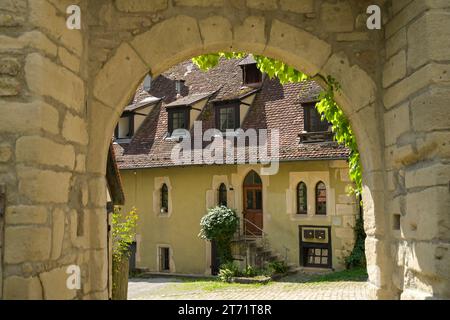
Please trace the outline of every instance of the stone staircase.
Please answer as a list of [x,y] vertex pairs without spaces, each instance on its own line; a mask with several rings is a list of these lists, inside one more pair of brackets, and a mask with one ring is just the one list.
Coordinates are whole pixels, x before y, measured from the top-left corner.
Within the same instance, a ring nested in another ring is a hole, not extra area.
[[240,230],[235,236],[232,243],[234,260],[240,263],[241,267],[251,266],[255,268],[265,268],[269,263],[278,261],[279,262],[284,262],[288,268],[288,273],[295,273],[298,266],[288,262],[289,250],[286,246],[283,253],[278,252],[271,247],[268,236],[263,230],[260,230],[261,234],[259,235],[249,235]]

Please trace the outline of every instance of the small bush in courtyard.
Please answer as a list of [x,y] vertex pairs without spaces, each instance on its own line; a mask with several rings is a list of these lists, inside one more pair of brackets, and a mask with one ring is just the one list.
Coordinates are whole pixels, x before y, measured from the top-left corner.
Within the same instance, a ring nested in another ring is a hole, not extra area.
[[232,261],[231,245],[231,240],[239,225],[239,219],[235,211],[224,206],[218,206],[208,210],[208,213],[202,218],[200,223],[201,229],[199,236],[204,239],[211,241],[216,240],[219,259],[221,263],[224,263]]
[[273,261],[268,264],[268,268],[271,273],[274,274],[284,274],[288,271],[288,267],[286,263],[283,261]]

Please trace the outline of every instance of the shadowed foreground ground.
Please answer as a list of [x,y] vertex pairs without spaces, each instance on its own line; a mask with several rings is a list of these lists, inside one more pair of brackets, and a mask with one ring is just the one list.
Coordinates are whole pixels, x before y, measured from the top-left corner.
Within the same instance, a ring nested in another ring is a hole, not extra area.
[[253,299],[258,300],[321,300],[325,299],[340,300],[361,300],[368,299],[368,292],[365,272],[360,270],[339,272],[319,276],[300,273],[285,277],[277,281],[273,281],[266,285],[248,285],[223,283],[213,279],[193,279],[166,277],[136,278],[130,279],[128,298],[132,300],[140,300],[144,299],[153,300],[167,299],[172,300],[178,299],[185,300],[214,300],[218,299],[235,300]]

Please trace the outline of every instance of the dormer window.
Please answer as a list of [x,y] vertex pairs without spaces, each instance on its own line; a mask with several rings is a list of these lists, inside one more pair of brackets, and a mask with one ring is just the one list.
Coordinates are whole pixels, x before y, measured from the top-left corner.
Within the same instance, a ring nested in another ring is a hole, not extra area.
[[325,120],[321,120],[321,116],[315,107],[315,103],[311,103],[303,105],[304,111],[304,131],[309,132],[325,132],[329,130],[330,124]]
[[243,84],[246,85],[257,84],[261,82],[262,80],[262,75],[261,71],[257,68],[257,64],[255,62],[254,64],[250,64],[242,66],[243,74]]
[[262,80],[262,75],[261,71],[257,68],[257,63],[253,56],[253,55],[250,54],[239,63],[239,67],[240,65],[242,69],[243,79],[243,85],[246,86],[258,84],[260,84]]
[[240,104],[239,101],[235,101],[231,102],[216,104],[216,128],[223,132],[227,130],[236,130],[240,125],[240,115],[239,108]]
[[134,133],[134,114],[128,113],[124,113],[119,120],[117,125],[115,129],[114,135],[116,139],[131,139]]
[[178,129],[182,129],[189,130],[189,109],[185,107],[182,107],[178,108],[172,108],[168,110],[168,132],[171,136],[173,132]]
[[175,83],[175,89],[178,96],[180,96],[181,95],[181,91],[185,81],[183,80],[176,80]]

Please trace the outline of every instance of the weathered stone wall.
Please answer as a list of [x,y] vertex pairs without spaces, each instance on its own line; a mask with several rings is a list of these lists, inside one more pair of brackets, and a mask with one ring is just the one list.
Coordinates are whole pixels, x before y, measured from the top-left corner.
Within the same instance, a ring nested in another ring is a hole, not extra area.
[[393,1],[392,14],[385,28],[386,42],[386,60],[383,71],[385,147],[386,189],[386,218],[390,220],[390,229],[392,237],[389,253],[394,261],[392,281],[404,299],[437,297],[450,298],[450,114],[449,104],[450,98],[450,1],[407,0],[405,1]]
[[[69,1],[40,1],[9,0],[0,2],[0,119],[0,182],[7,184],[7,204],[4,231],[4,248],[2,265],[3,299],[26,298],[47,299],[106,298],[106,243],[105,184],[103,175],[89,173],[86,169],[86,157],[89,140],[86,103],[87,99],[88,33],[66,29],[65,9]],[[73,264],[81,266],[82,288],[78,291],[66,289],[66,267]],[[84,3],[80,2],[83,12],[87,9]],[[82,28],[86,29],[86,18]]]
[[[449,147],[450,123],[447,104],[449,99],[449,0],[409,0],[379,1],[386,23],[382,30],[367,31],[365,10],[374,1],[348,0],[157,0],[153,1],[127,0],[5,0],[0,2],[0,118],[9,120],[0,122],[0,182],[7,185],[7,201],[2,268],[3,298],[107,298],[106,220],[104,176],[108,143],[119,115],[146,71],[156,75],[173,65],[198,54],[221,50],[246,51],[278,58],[311,75],[334,76],[343,86],[337,100],[351,121],[362,153],[367,250],[370,280],[375,295],[380,298],[449,297]],[[79,264],[82,271],[82,289],[75,292],[65,289],[65,266]],[[78,3],[82,11],[82,30],[70,30],[65,27],[66,6]]]

